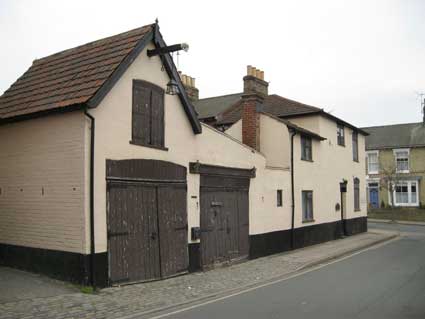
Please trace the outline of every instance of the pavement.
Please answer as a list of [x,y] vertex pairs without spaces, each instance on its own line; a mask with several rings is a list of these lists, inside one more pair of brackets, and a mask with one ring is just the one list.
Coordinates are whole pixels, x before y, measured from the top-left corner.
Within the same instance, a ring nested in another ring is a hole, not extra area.
[[394,220],[386,219],[374,219],[368,218],[368,221],[372,223],[391,223],[405,225],[412,225],[425,226],[425,222],[409,221]]
[[74,293],[79,291],[76,287],[66,283],[48,278],[44,276],[6,267],[0,267],[0,304],[9,302],[29,299],[49,297],[54,296]]
[[[62,293],[52,296],[33,298],[18,298],[14,300],[0,301],[0,319],[21,318],[131,318],[139,316],[150,316],[156,313],[170,309],[227,295],[287,277],[297,272],[331,261],[394,238],[398,236],[397,232],[380,229],[369,232],[293,251],[260,258],[242,263],[209,271],[190,274],[160,281],[102,289],[94,294],[72,293]],[[1,286],[0,295],[7,293]]]
[[[261,318],[305,318],[326,319],[331,318],[360,319],[425,318],[425,228],[421,226],[408,225],[378,224],[381,229],[396,231],[400,234],[399,238],[327,264],[310,269],[286,279],[275,281],[257,288],[243,291],[221,298],[174,309],[148,316],[137,316],[138,319],[151,318],[183,319],[208,318],[256,319]],[[369,224],[370,228],[374,228],[376,224]]]

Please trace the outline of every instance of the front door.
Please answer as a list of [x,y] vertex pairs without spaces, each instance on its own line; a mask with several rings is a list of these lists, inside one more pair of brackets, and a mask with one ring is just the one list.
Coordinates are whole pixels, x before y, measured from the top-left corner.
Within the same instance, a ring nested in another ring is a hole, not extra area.
[[379,195],[378,188],[369,188],[369,199],[371,208],[379,208]]

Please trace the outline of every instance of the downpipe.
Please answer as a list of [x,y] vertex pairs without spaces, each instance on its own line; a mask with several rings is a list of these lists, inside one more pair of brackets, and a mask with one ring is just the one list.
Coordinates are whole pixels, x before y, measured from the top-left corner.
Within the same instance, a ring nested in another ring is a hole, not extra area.
[[291,199],[292,203],[291,208],[292,208],[291,217],[291,249],[295,249],[295,239],[294,228],[295,208],[295,200],[294,179],[294,138],[296,134],[296,131],[292,130],[291,133]]
[[89,281],[94,290],[96,289],[95,270],[95,244],[94,209],[94,154],[95,132],[95,118],[91,115],[85,110],[84,114],[90,119],[91,126],[90,137],[90,277]]

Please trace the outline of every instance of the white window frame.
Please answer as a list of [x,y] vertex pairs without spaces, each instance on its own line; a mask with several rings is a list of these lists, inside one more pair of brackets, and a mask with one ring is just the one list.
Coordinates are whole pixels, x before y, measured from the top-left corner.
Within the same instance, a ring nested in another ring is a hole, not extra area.
[[[417,180],[401,180],[396,183],[394,187],[393,192],[394,206],[399,207],[405,207],[409,206],[414,207],[418,207],[419,205],[419,184]],[[408,203],[399,203],[397,202],[396,191],[396,186],[399,184],[407,184],[408,192]],[[414,202],[411,201],[411,188],[412,184],[416,186],[416,201]],[[388,196],[390,196],[390,192],[388,192]]]
[[[394,158],[395,162],[396,172],[399,173],[409,173],[410,171],[410,149],[406,148],[402,149],[393,149]],[[408,166],[407,170],[398,170],[397,160],[399,156],[396,154],[401,152],[407,152],[407,166]]]
[[[379,151],[377,150],[375,151],[368,151],[366,152],[367,158],[367,173],[370,174],[379,174],[380,167],[379,162]],[[372,154],[376,154],[377,158],[377,163],[378,169],[374,171],[372,170],[370,170],[369,155]]]

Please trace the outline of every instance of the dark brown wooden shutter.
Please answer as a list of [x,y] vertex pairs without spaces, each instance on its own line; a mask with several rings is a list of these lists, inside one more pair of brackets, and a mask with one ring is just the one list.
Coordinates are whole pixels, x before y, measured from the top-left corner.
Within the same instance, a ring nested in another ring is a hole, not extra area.
[[151,89],[142,84],[144,82],[136,82],[136,80],[133,84],[133,94],[132,117],[132,140],[139,143],[144,144],[150,144],[150,129],[151,107],[150,98],[151,100]]
[[156,88],[151,90],[151,111],[152,109],[151,116],[151,144],[157,146],[164,146],[164,91],[159,89],[160,88]]
[[140,80],[133,80],[133,97],[132,120],[132,141],[138,144],[149,146],[153,146],[164,147],[164,90],[154,84]]

